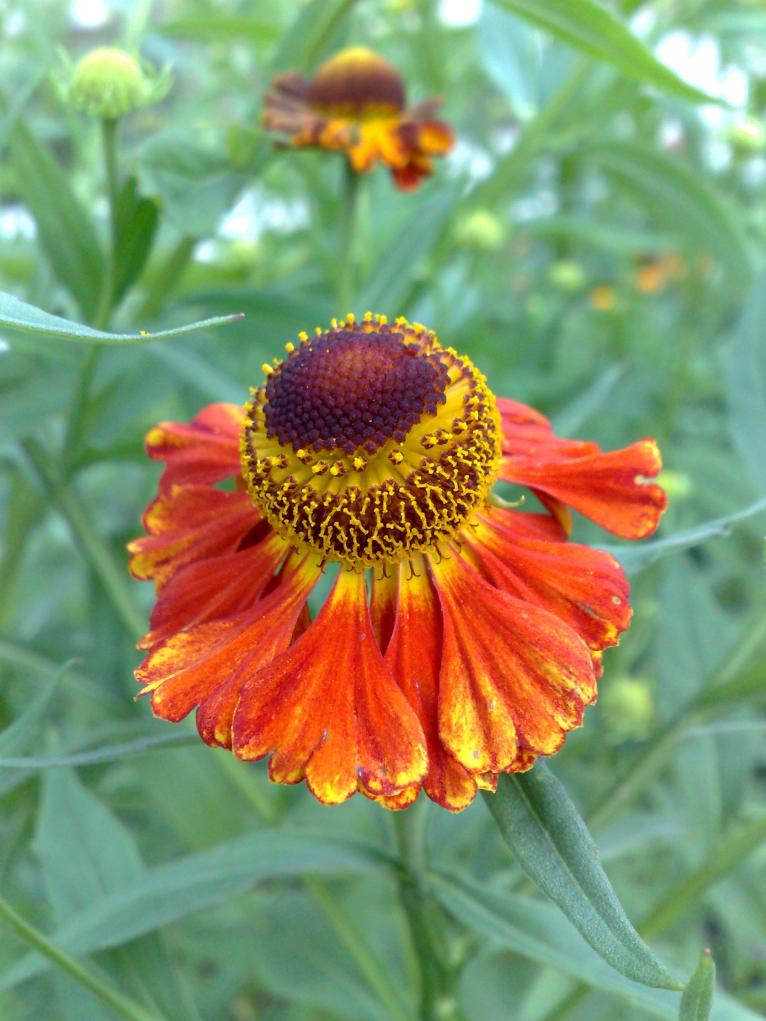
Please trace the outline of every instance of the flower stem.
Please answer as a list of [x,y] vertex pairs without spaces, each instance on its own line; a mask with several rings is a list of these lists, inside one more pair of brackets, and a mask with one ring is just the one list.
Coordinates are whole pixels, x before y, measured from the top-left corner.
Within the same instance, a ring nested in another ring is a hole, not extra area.
[[134,601],[126,573],[117,563],[112,552],[92,525],[74,490],[59,475],[36,440],[28,438],[20,442],[27,459],[51,501],[66,520],[72,534],[86,559],[101,582],[129,638],[134,641],[142,634],[145,628],[145,618]]
[[114,304],[117,268],[119,182],[117,149],[118,119],[101,119],[101,131],[105,181],[109,208],[109,224],[110,230],[105,277],[98,310],[94,319],[93,326],[98,329],[107,329]]
[[338,313],[343,316],[349,311],[355,295],[356,277],[355,241],[358,222],[360,191],[360,174],[352,168],[348,160],[343,158],[344,172],[340,216],[339,247],[337,290]]
[[394,824],[399,858],[398,883],[399,898],[406,917],[420,972],[420,1004],[418,1014],[419,1021],[462,1021],[453,992],[453,970],[448,963],[443,916],[426,883],[427,860],[425,839],[426,805],[422,803],[394,813]]
[[32,948],[66,972],[78,983],[88,989],[100,1000],[128,1021],[160,1021],[160,1015],[146,1010],[139,1004],[124,995],[85,968],[80,962],[50,940],[23,917],[0,895],[0,920],[4,923]]

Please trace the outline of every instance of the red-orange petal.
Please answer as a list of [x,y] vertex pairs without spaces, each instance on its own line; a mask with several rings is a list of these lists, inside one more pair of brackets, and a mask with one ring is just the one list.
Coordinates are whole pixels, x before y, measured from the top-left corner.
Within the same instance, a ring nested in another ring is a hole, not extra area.
[[[478,784],[471,773],[447,752],[439,737],[438,715],[439,677],[442,649],[442,627],[439,603],[428,573],[412,574],[407,564],[400,568],[399,588],[394,629],[385,657],[386,664],[420,719],[428,749],[428,772],[423,784],[429,798],[451,811],[460,811],[474,800]],[[390,804],[386,807],[402,807]]]
[[494,585],[511,595],[548,609],[578,633],[592,649],[599,650],[616,644],[630,622],[629,585],[619,562],[607,553],[577,544],[529,538],[526,513],[492,508],[477,515],[477,527],[463,529],[463,535],[484,573]]
[[556,436],[547,418],[529,406],[504,398],[498,398],[502,427],[502,458],[499,475],[502,480],[528,486],[568,530],[566,506],[570,506],[613,533],[631,539],[645,538],[656,529],[667,502],[662,487],[649,482],[661,469],[661,458],[655,441],[648,438],[616,451],[604,452],[594,442],[564,439]]
[[589,648],[573,630],[547,610],[511,596],[491,586],[457,554],[432,566],[443,614],[444,635],[439,687],[439,734],[447,749],[472,773],[494,773],[512,768],[521,750],[547,755],[559,749],[568,731],[582,724],[583,707],[596,697],[596,677]]
[[262,520],[248,493],[219,490],[203,485],[172,486],[158,496],[148,507],[143,517],[143,523],[148,535],[137,539],[127,545],[131,554],[130,569],[134,577],[143,580],[153,579],[159,591],[178,570],[192,562],[234,552],[245,537]]
[[524,485],[563,503],[583,514],[607,530],[624,538],[639,539],[653,534],[667,505],[666,495],[660,486],[648,481],[659,473],[662,464],[656,441],[646,438],[622,449],[603,453],[595,453],[556,462],[534,462],[512,457],[502,458],[499,475],[503,480]]
[[320,572],[318,567],[308,560],[288,565],[276,589],[249,609],[235,616],[207,622],[177,633],[154,646],[136,672],[136,678],[143,686],[141,694],[152,693],[152,708],[156,716],[175,722],[185,717],[193,708],[209,700],[202,713],[204,718],[199,727],[203,737],[211,743],[228,743],[233,701],[245,680],[287,646],[304,603]]
[[147,433],[145,441],[147,453],[151,458],[166,461],[166,467],[160,481],[160,489],[166,489],[175,484],[199,484],[216,482],[240,475],[239,436],[243,421],[243,409],[240,405],[219,403],[207,406],[195,416],[191,423],[161,422]]
[[341,572],[326,603],[311,626],[289,649],[243,686],[234,720],[234,752],[239,758],[258,759],[270,754],[269,774],[274,782],[293,783],[304,778],[318,800],[328,804],[343,802],[358,789],[370,796],[395,796],[421,781],[427,769],[425,742],[416,716],[387,671],[373,634],[363,574]]
[[266,537],[255,545],[227,554],[196,561],[179,570],[161,590],[150,618],[150,630],[139,643],[140,648],[149,648],[178,631],[185,630],[203,622],[234,615],[253,606],[273,579],[276,570],[289,551],[288,545],[270,530]]

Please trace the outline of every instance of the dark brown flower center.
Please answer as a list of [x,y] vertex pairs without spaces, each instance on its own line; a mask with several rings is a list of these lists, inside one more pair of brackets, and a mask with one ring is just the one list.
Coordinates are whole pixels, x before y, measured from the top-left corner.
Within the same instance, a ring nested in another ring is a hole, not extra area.
[[435,415],[438,405],[444,403],[449,373],[437,356],[422,355],[415,346],[405,344],[401,335],[384,324],[371,333],[352,328],[325,333],[302,344],[268,377],[264,410],[267,435],[296,449],[341,450],[350,455],[361,448],[372,454],[390,440],[403,442],[409,430],[424,414]]
[[310,84],[308,95],[309,104],[319,112],[333,116],[362,117],[374,115],[392,115],[402,110],[405,104],[404,86],[400,75],[392,65],[368,49],[359,47],[344,50],[322,66]]

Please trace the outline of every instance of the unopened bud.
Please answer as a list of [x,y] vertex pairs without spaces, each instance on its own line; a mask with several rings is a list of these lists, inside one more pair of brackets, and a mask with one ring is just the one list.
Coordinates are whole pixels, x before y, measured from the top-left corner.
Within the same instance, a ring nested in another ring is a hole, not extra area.
[[154,78],[147,76],[137,60],[119,48],[101,47],[90,52],[73,69],[65,94],[68,101],[73,107],[91,116],[107,120],[121,117],[163,97],[169,86],[169,73],[164,71]]

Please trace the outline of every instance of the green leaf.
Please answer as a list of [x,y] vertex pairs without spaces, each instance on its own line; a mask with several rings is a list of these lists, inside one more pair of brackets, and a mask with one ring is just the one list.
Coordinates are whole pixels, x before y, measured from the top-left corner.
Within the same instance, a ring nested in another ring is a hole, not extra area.
[[714,98],[687,84],[672,71],[656,59],[651,52],[614,13],[594,0],[493,0],[496,4],[547,31],[579,50],[618,69],[624,75],[693,102],[717,102]]
[[700,545],[711,538],[729,536],[733,524],[766,511],[766,495],[741,510],[698,526],[658,540],[633,545],[599,544],[600,548],[617,557],[627,572],[633,574],[643,570],[661,558]]
[[705,950],[701,955],[699,963],[682,996],[679,1017],[679,1021],[709,1021],[710,1017],[715,983],[715,965],[709,950]]
[[[50,902],[60,923],[100,898],[140,879],[145,870],[137,849],[130,834],[114,815],[67,768],[46,773],[42,786],[42,800],[36,835],[36,843]],[[163,1017],[177,1021],[200,1021],[193,1002],[178,980],[181,972],[173,967],[162,940],[157,934],[148,934],[124,949],[108,953],[106,960],[113,978],[139,1000],[150,994],[152,1005],[158,1007]]]
[[295,19],[290,27],[284,34],[271,62],[272,72],[291,70],[310,71],[320,55],[351,12],[358,0],[311,0],[297,11]]
[[[465,876],[440,871],[430,876],[429,883],[434,893],[460,924],[530,960],[553,968],[592,987],[624,1000],[665,1021],[678,1021],[678,993],[636,984],[615,972],[589,947],[553,906],[503,889],[483,881],[479,883]],[[711,1021],[758,1021],[758,1015],[729,997],[720,996],[720,1005],[713,1012]]]
[[137,180],[132,176],[125,183],[118,198],[116,223],[117,231],[117,243],[115,261],[117,272],[114,288],[114,301],[119,301],[141,273],[151,250],[158,222],[158,209],[155,201],[141,197],[137,191]]
[[48,337],[77,342],[108,345],[145,344],[181,336],[233,322],[243,318],[241,313],[215,317],[190,324],[186,326],[152,333],[145,331],[133,334],[120,334],[104,332],[54,315],[27,303],[6,292],[0,292],[0,327],[24,333],[40,334]]
[[664,231],[671,232],[694,247],[715,257],[726,270],[732,283],[740,287],[752,274],[752,259],[740,219],[729,207],[725,199],[703,180],[699,172],[643,143],[623,140],[613,140],[606,144],[593,146],[583,150],[583,156],[601,168],[638,199]]
[[100,244],[88,216],[70,187],[68,177],[19,118],[9,132],[9,146],[18,190],[35,220],[42,247],[57,278],[76,300],[84,317],[91,319],[96,311],[103,284],[104,258]]
[[642,940],[629,921],[598,859],[598,852],[585,825],[564,788],[543,763],[539,762],[530,773],[501,776],[496,795],[485,795],[485,800],[506,842],[527,874],[558,906],[603,959],[623,975],[644,985],[674,989],[683,988]]
[[[413,275],[448,223],[455,210],[458,194],[458,188],[443,186],[424,200],[401,229],[381,251],[366,282],[362,287],[357,305],[360,313],[383,311],[393,315],[400,315],[404,300],[412,285]],[[413,230],[413,218],[417,223],[417,230]]]
[[733,338],[724,355],[724,364],[728,405],[728,421],[730,433],[735,446],[744,463],[750,477],[760,490],[766,488],[766,348],[763,343],[766,318],[766,274],[761,274],[753,283]]
[[[348,837],[328,836],[303,829],[299,831],[262,831],[218,845],[211,849],[148,870],[118,891],[101,897],[67,920],[55,934],[55,941],[74,955],[88,954],[95,949],[120,945],[195,912],[231,899],[267,880],[316,873],[343,874],[381,868],[387,861],[386,856],[371,844]],[[0,990],[7,989],[49,967],[47,962],[31,954],[0,976]]]
[[148,139],[140,151],[139,177],[142,194],[156,197],[166,218],[185,236],[195,238],[205,237],[214,232],[220,220],[231,207],[238,194],[248,181],[248,176],[232,170],[228,157],[224,154],[201,147],[189,135],[183,134],[176,128]]
[[2,742],[3,734],[0,734],[0,768],[13,769],[47,769],[74,766],[84,766],[122,760],[129,757],[159,750],[165,748],[200,743],[196,734],[172,732],[168,734],[154,734],[117,744],[65,754],[42,756],[10,756],[4,751]]

